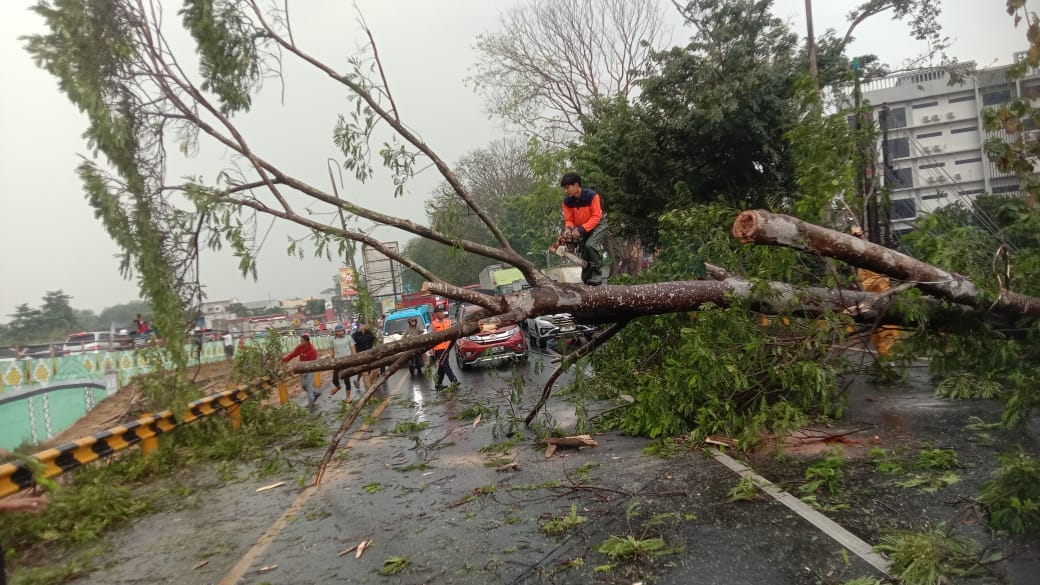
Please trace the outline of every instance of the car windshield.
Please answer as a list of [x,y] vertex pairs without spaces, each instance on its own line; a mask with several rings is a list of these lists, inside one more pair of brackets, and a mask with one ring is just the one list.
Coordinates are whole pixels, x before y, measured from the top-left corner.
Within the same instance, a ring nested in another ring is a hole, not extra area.
[[65,343],[72,344],[76,344],[91,343],[95,341],[95,336],[92,332],[91,334],[85,334],[71,335],[66,339]]
[[386,321],[384,329],[384,334],[387,335],[402,334],[408,327],[409,318],[400,318]]

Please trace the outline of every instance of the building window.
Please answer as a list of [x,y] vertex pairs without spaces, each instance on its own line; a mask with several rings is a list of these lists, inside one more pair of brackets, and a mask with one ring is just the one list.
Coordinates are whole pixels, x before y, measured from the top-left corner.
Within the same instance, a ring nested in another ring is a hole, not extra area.
[[966,96],[962,96],[948,99],[948,103],[950,104],[963,102],[972,101],[975,99],[973,95],[968,95]]
[[915,137],[918,139],[924,139],[929,138],[938,137],[942,136],[943,132],[941,131],[937,131],[935,132],[931,132],[919,134]]
[[937,163],[923,164],[919,167],[921,170],[928,169],[944,167],[946,162],[939,162]]
[[969,164],[976,163],[980,163],[982,160],[980,156],[975,158],[955,160],[955,165]]
[[921,197],[922,200],[932,200],[946,198],[948,194],[944,193],[935,193],[937,194],[923,195]]
[[937,106],[939,102],[937,101],[928,102],[917,104],[911,105],[912,109],[922,109]]
[[880,111],[880,118],[883,125],[889,129],[896,129],[906,127],[907,123],[905,108],[899,107]]
[[951,129],[951,134],[955,134],[971,132],[977,132],[979,128],[975,127],[968,127],[964,128]]
[[992,194],[1015,193],[1020,192],[1020,187],[1017,185],[1006,185],[1008,186],[996,187],[992,189]]
[[890,159],[908,158],[910,156],[909,139],[907,138],[896,138],[888,141],[888,155]]
[[981,194],[985,191],[982,189],[973,189],[975,190],[970,190],[962,191],[960,194],[965,196]]
[[1011,101],[1011,89],[1009,88],[989,92],[982,94],[982,101],[984,106],[993,106],[1007,103]]
[[904,189],[913,187],[913,170],[910,168],[902,168],[900,169],[887,169],[885,175],[885,181],[886,185],[890,186],[894,189]]
[[911,198],[906,199],[896,199],[891,201],[891,219],[906,219],[916,217],[916,208],[915,201]]

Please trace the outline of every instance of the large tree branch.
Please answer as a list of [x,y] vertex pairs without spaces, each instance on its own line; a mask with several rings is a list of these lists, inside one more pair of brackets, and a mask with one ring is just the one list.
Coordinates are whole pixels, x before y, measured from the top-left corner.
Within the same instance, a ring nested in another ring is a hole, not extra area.
[[617,334],[627,325],[628,321],[611,324],[607,329],[597,333],[590,341],[573,353],[563,358],[544,385],[540,399],[532,409],[525,419],[525,426],[529,426],[538,413],[544,406],[551,395],[553,385],[564,371],[579,360],[590,354]]
[[548,281],[548,277],[540,273],[535,265],[514,251],[503,233],[485,211],[473,199],[446,162],[428,145],[408,128],[391,112],[387,110],[358,82],[340,73],[316,58],[290,43],[267,23],[262,11],[254,0],[249,3],[260,24],[272,39],[286,50],[336,81],[346,86],[395,131],[401,137],[428,157],[456,193],[481,220],[493,234],[507,257],[505,261],[520,269],[530,283],[535,284]]
[[994,295],[982,289],[965,277],[948,272],[895,251],[853,236],[811,224],[786,215],[775,214],[761,210],[750,210],[740,214],[734,224],[732,233],[746,243],[751,242],[762,244],[783,246],[842,260],[855,266],[864,268],[913,284],[929,294],[978,309],[1003,315],[1040,317],[1040,299],[1005,290]]

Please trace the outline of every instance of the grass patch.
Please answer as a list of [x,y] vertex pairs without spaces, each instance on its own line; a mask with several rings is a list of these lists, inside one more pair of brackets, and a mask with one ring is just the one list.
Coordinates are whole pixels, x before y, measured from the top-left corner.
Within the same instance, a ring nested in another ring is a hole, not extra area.
[[978,567],[975,559],[979,547],[974,541],[959,535],[942,524],[922,533],[905,532],[885,536],[875,548],[879,552],[885,553],[889,556],[893,573],[901,585],[928,585],[951,582],[951,578],[974,574]]
[[426,420],[421,422],[412,420],[414,421],[402,421],[396,424],[392,432],[394,434],[401,435],[417,433],[422,431],[428,428],[429,424]]
[[610,536],[596,550],[613,560],[642,558],[667,554],[674,554],[681,551],[681,547],[668,547],[663,538],[659,537],[644,539],[638,539],[632,536]]
[[998,456],[999,467],[995,472],[993,478],[981,486],[979,501],[988,509],[991,527],[1016,533],[1034,532],[1040,530],[1040,461],[1020,451]]
[[383,561],[383,564],[378,573],[383,576],[390,576],[397,575],[404,571],[409,564],[411,560],[407,557],[391,556]]
[[554,536],[561,535],[581,525],[587,521],[587,517],[577,514],[577,506],[572,504],[569,514],[544,521],[539,524],[539,528],[544,534]]
[[756,500],[760,498],[759,490],[757,485],[751,476],[742,476],[735,486],[728,491],[728,501],[731,502]]
[[362,487],[366,492],[370,494],[374,494],[382,490],[381,484],[377,483],[371,483]]

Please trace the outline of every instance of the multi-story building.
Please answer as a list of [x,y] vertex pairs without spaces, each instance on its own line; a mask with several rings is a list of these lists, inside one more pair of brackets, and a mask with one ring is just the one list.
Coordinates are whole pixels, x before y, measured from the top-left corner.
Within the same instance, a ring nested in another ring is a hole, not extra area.
[[[883,183],[891,189],[893,232],[897,234],[908,231],[917,217],[957,201],[967,203],[980,193],[1011,194],[1020,192],[1019,182],[1013,174],[1001,173],[985,155],[984,144],[991,137],[1010,138],[1002,131],[989,133],[983,129],[982,110],[1006,104],[1016,97],[1040,98],[1040,72],[1032,71],[1021,79],[1009,81],[1007,73],[1010,66],[999,66],[983,70],[963,69],[963,81],[951,84],[948,71],[941,69],[919,70],[870,81],[862,85],[862,97],[874,108],[875,116],[887,135],[884,149],[879,137]],[[1023,57],[1016,54],[1016,61]]]

